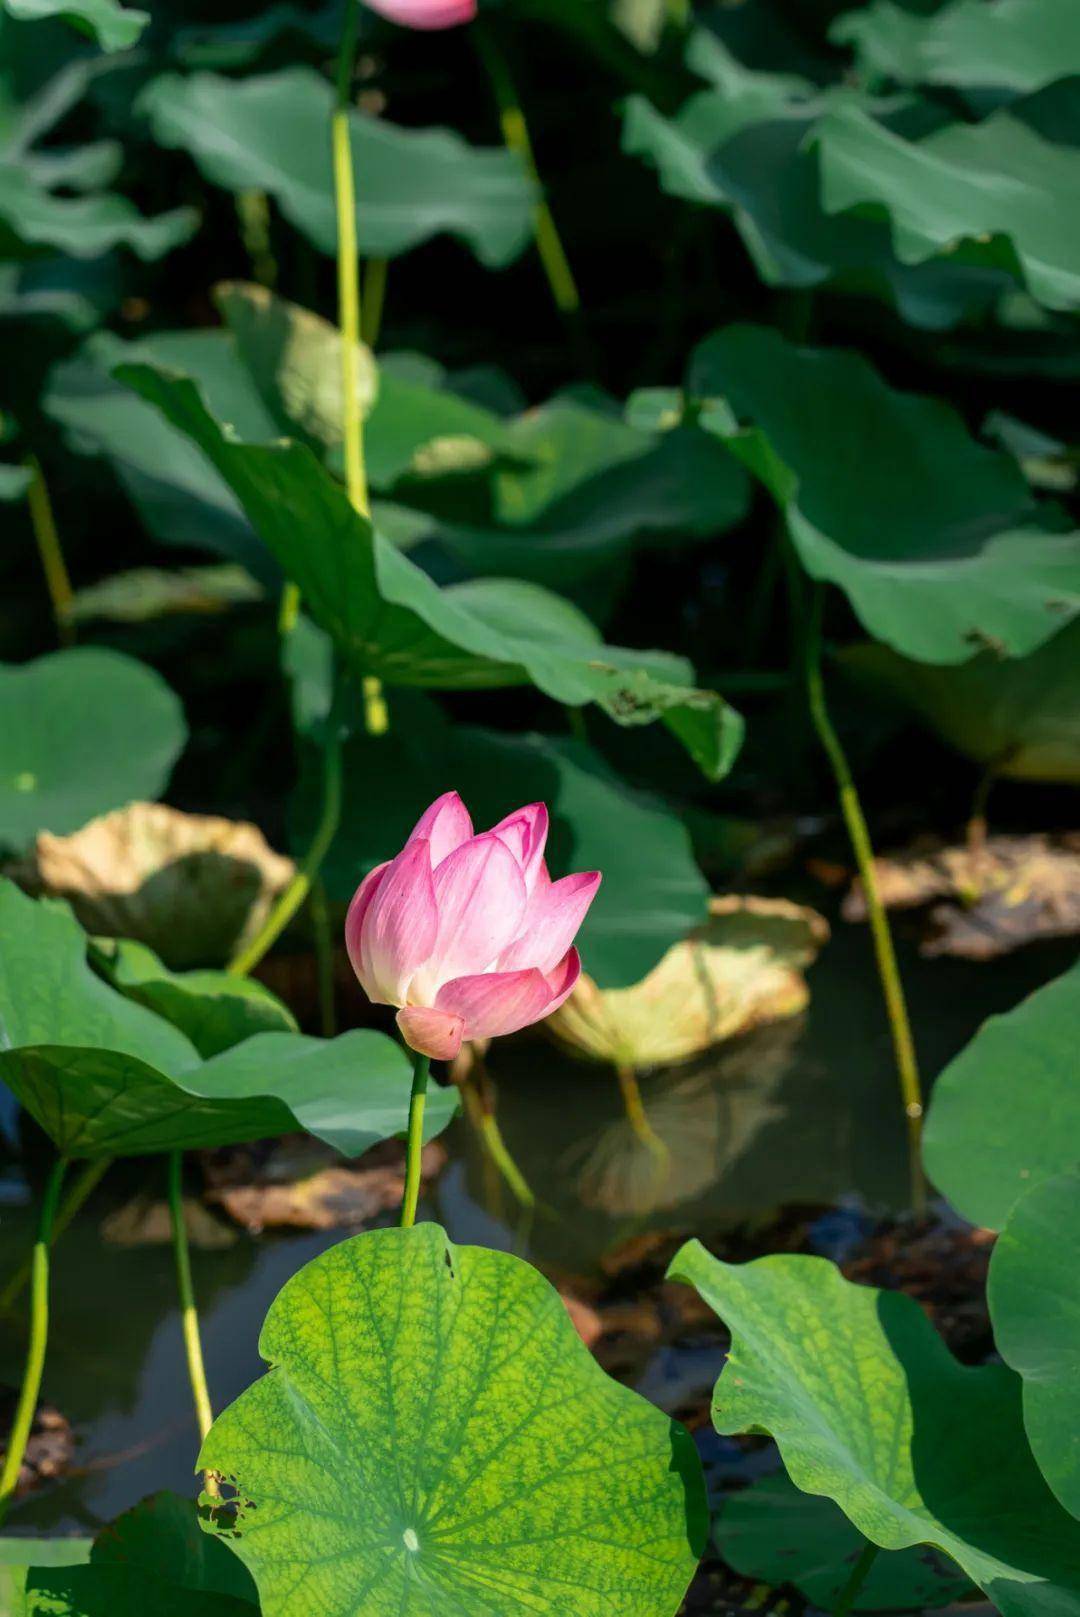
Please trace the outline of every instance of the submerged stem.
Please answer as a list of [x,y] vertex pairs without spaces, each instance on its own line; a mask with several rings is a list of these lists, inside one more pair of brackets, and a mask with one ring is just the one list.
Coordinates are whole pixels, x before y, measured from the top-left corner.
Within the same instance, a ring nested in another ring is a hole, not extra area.
[[[214,1421],[207,1383],[192,1277],[188,1239],[184,1215],[182,1191],[183,1153],[177,1149],[168,1155],[168,1201],[180,1304],[182,1329],[189,1376],[200,1438],[204,1441]],[[217,1492],[215,1479],[208,1473],[206,1477],[207,1491],[213,1493]]]
[[35,456],[29,455],[25,460],[32,477],[27,489],[27,504],[60,642],[66,646],[74,642],[73,611],[73,593],[51,502],[40,464]]
[[421,1182],[424,1117],[427,1087],[430,1068],[430,1058],[415,1051],[406,1148],[406,1177],[400,1224],[403,1229],[414,1226]]
[[846,1617],[862,1588],[877,1557],[880,1546],[867,1540],[833,1609],[833,1617]]
[[68,1159],[60,1156],[52,1167],[42,1201],[37,1238],[33,1249],[30,1336],[20,1392],[0,1476],[0,1521],[4,1516],[16,1490],[38,1403],[48,1340],[50,1248],[54,1221]]
[[648,1118],[635,1071],[629,1064],[616,1063],[616,1072],[628,1122],[636,1136],[656,1160],[658,1171],[666,1175],[672,1161],[669,1147],[653,1128]]
[[850,767],[827,710],[821,662],[821,624],[823,591],[815,584],[804,648],[806,684],[812,721],[833,769],[841,808],[861,878],[873,940],[879,976],[890,1027],[908,1131],[913,1207],[920,1215],[925,1209],[926,1190],[920,1156],[923,1110],[922,1092],[913,1037],[889,922],[881,899],[871,838]]
[[326,740],[323,750],[323,801],[319,823],[300,868],[278,898],[255,938],[228,963],[227,972],[235,976],[247,976],[262,959],[305,901],[340,825],[342,792],[342,757],[340,740],[335,736]]

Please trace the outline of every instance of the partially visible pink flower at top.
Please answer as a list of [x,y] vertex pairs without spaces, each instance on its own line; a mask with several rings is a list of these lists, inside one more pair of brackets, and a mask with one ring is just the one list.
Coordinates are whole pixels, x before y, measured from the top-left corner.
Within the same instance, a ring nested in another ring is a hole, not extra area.
[[352,966],[371,1001],[399,1007],[397,1023],[408,1046],[440,1061],[454,1059],[464,1041],[510,1033],[541,1020],[563,1004],[578,980],[582,964],[573,942],[601,882],[599,872],[571,875],[552,882],[544,858],[549,819],[545,805],[539,802],[513,812],[490,831],[475,836],[469,812],[456,792],[446,792],[427,809],[396,858],[369,873],[355,893],[346,920],[346,943]]
[[476,0],[367,0],[368,7],[396,24],[419,30],[440,30],[472,21],[477,13]]

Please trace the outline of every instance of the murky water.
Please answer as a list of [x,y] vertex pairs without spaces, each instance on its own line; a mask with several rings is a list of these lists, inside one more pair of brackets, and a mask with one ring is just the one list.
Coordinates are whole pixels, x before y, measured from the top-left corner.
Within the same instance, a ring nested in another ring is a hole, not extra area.
[[[840,926],[810,978],[814,999],[806,1017],[743,1039],[691,1067],[642,1081],[651,1124],[669,1147],[674,1168],[665,1176],[625,1120],[615,1077],[604,1068],[573,1062],[541,1038],[505,1042],[494,1051],[500,1123],[508,1145],[548,1210],[524,1227],[505,1188],[493,1183],[467,1124],[459,1121],[447,1137],[452,1157],[426,1209],[458,1240],[515,1249],[560,1272],[588,1273],[606,1249],[652,1227],[710,1235],[736,1226],[762,1224],[782,1205],[860,1203],[875,1212],[902,1209],[909,1171],[888,1039],[864,930]],[[79,1441],[74,1474],[12,1508],[6,1530],[13,1533],[90,1531],[156,1488],[191,1489],[195,1435],[176,1313],[171,1252],[167,1246],[120,1247],[102,1238],[101,1219],[136,1190],[155,1191],[163,1165],[142,1162],[115,1170],[56,1250],[52,1336],[44,1393],[74,1421]],[[342,1235],[236,1237],[224,1248],[193,1253],[210,1385],[218,1406],[234,1398],[261,1370],[256,1338],[269,1303],[291,1273]],[[903,962],[924,1070],[932,1075],[964,1044],[987,1014],[1006,1008],[1071,962],[1073,946],[1034,948],[988,966],[919,958],[906,950]],[[674,1408],[686,1391],[710,1383],[718,1367],[711,1349],[680,1356],[661,1348],[636,1384],[658,1402]],[[33,1208],[0,1204],[0,1275],[23,1257],[32,1236]],[[8,1325],[0,1339],[0,1379],[18,1379],[22,1342]]]

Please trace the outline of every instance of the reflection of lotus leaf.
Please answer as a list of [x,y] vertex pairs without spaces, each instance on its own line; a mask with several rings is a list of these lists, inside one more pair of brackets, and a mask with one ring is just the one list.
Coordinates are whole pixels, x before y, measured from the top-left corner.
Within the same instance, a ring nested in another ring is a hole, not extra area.
[[781,899],[729,896],[712,900],[709,921],[667,952],[647,978],[629,988],[603,991],[584,975],[570,999],[546,1024],[563,1043],[591,1058],[637,1068],[674,1064],[760,1024],[794,1015],[805,1008],[809,994],[801,971],[813,960],[828,937],[828,924],[816,911]]
[[82,925],[93,934],[136,939],[150,945],[172,969],[222,964],[260,928],[272,903],[295,872],[292,861],[274,852],[256,826],[221,818],[189,815],[160,804],[135,803],[92,821],[73,835],[63,837],[41,832],[24,864],[11,872],[27,891],[68,899]]

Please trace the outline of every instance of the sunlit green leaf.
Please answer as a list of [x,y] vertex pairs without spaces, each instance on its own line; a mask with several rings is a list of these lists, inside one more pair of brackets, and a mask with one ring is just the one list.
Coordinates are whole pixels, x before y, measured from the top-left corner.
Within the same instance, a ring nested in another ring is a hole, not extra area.
[[707,1515],[700,1463],[686,1431],[628,1389],[607,1378],[580,1340],[557,1293],[534,1269],[509,1254],[452,1245],[438,1225],[424,1224],[411,1230],[378,1230],[338,1244],[290,1279],[266,1316],[259,1347],[272,1369],[217,1419],[199,1459],[235,1483],[237,1504],[218,1518],[254,1575],[266,1617],[346,1608],[357,1617],[509,1617],[521,1611],[563,1617],[570,1599],[576,1617],[673,1617],[702,1550]]
[[714,1258],[696,1241],[677,1253],[670,1274],[694,1287],[730,1328],[733,1346],[714,1393],[713,1422],[721,1433],[766,1432],[776,1440],[791,1480],[804,1491],[833,1498],[864,1537],[890,1551],[927,1543],[953,1558],[1005,1617],[1073,1617],[1080,1609],[1080,1524],[1067,1515],[1047,1487],[1029,1450],[1022,1423],[1020,1380],[1003,1365],[963,1366],[954,1359],[917,1303],[905,1295],[852,1284],[826,1259],[784,1255],[733,1266]]
[[93,817],[135,798],[153,798],[163,789],[187,737],[181,704],[158,674],[133,659],[105,649],[77,648],[47,655],[22,666],[0,666],[0,845],[21,850],[41,829],[63,834],[74,830]]
[[1033,994],[1008,1013],[988,1019],[936,1082],[927,1122],[923,1154],[930,1177],[964,1215],[973,1221],[1000,1230],[1022,1192],[1080,1163],[1080,1087],[1076,1082],[1076,1044],[1080,1015],[1080,963]]
[[[64,1154],[75,1157],[130,1155],[225,1144],[305,1129],[348,1155],[358,1155],[377,1142],[405,1131],[411,1066],[397,1043],[374,1031],[353,1031],[328,1041],[288,1032],[259,1032],[204,1062],[184,1032],[114,989],[87,966],[85,936],[64,908],[30,900],[9,882],[0,882],[0,1075]],[[429,1138],[444,1128],[456,1109],[456,1091],[434,1087],[428,1106]],[[218,1005],[199,1023],[187,1008],[183,1016],[193,1030],[205,1034]]]
[[[831,1499],[799,1490],[782,1471],[761,1479],[724,1499],[714,1523],[714,1538],[725,1561],[743,1577],[775,1586],[793,1584],[818,1608],[834,1610],[866,1541]],[[878,1555],[853,1603],[853,1609],[870,1611],[924,1609],[950,1604],[971,1590],[969,1582],[950,1559],[925,1546]]]
[[907,656],[934,663],[958,663],[987,646],[1014,657],[1029,654],[1080,612],[1080,532],[1068,529],[1059,510],[1035,502],[1015,462],[974,442],[956,413],[941,401],[893,391],[861,356],[847,351],[797,348],[764,328],[733,326],[706,340],[692,361],[690,386],[696,397],[723,401],[705,408],[702,424],[719,433],[768,488],[785,514],[788,532],[806,572],[842,587],[867,630]]
[[[331,84],[313,69],[297,67],[237,81],[207,73],[162,76],[146,89],[139,103],[160,145],[188,150],[210,182],[232,189],[259,188],[273,196],[286,217],[326,254],[336,252],[337,236],[329,132],[334,96]],[[364,176],[363,202],[356,215],[360,249],[366,256],[393,257],[444,231],[464,239],[485,265],[500,266],[522,253],[533,235],[534,187],[520,158],[508,151],[472,148],[449,129],[409,130],[359,112],[350,113],[350,126],[356,172]]]
[[[741,740],[741,721],[717,693],[692,687],[692,669],[681,658],[662,652],[628,650],[604,645],[579,613],[576,633],[567,628],[568,607],[536,586],[517,580],[480,580],[444,589],[380,536],[351,506],[345,493],[302,444],[247,445],[228,439],[189,380],[143,366],[126,366],[117,375],[162,410],[168,420],[201,447],[236,494],[255,528],[300,588],[308,610],[357,673],[377,675],[388,683],[447,688],[479,688],[531,682],[555,700],[577,707],[594,701],[619,724],[666,723],[706,774],[717,779],[730,767]],[[552,634],[552,613],[558,614],[559,632]]]
[[1030,91],[1070,74],[1080,73],[1080,13],[1071,0],[996,0],[989,6],[982,0],[955,0],[925,14],[896,5],[893,0],[872,0],[871,4],[837,18],[831,31],[832,39],[853,46],[860,71],[905,84],[933,83],[966,88]]

